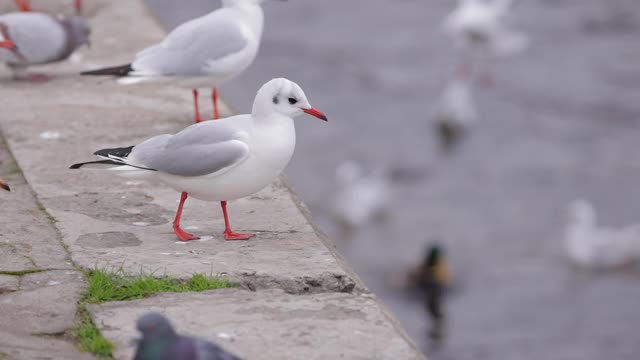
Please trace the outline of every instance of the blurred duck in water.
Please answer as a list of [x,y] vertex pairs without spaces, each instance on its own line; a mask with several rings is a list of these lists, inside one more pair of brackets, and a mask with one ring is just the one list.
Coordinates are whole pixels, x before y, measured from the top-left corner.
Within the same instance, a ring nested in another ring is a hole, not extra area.
[[451,287],[451,274],[449,266],[446,260],[443,248],[440,245],[434,244],[427,247],[424,257],[421,264],[409,272],[407,278],[407,287],[418,289],[424,293],[424,297],[426,309],[431,319],[432,325],[429,335],[435,341],[439,341],[443,339],[445,335],[445,306],[444,302],[446,294]]
[[595,269],[608,269],[617,268],[637,262],[640,257],[640,225],[633,225],[618,229],[602,227],[597,227],[596,211],[588,201],[580,199],[571,203],[569,210],[571,220],[566,230],[565,239],[566,250],[569,258],[576,266]]

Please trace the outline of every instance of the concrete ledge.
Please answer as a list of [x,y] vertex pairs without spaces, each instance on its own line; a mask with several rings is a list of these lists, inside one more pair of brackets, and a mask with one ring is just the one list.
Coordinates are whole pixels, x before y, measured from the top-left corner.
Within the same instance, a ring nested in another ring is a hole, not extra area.
[[[244,358],[251,359],[414,359],[420,358],[404,340],[397,336],[396,329],[389,323],[371,295],[365,294],[357,296],[335,293],[328,293],[305,296],[290,295],[280,290],[267,290],[256,293],[238,289],[226,289],[194,294],[165,294],[147,299],[122,303],[112,303],[89,307],[107,337],[123,344],[136,335],[135,325],[130,321],[149,311],[157,311],[167,314],[181,332],[214,340],[226,348]],[[115,354],[117,358],[128,359],[133,356],[133,346],[120,346]]]
[[[90,308],[97,324],[117,346],[116,358],[129,358],[135,315],[154,308],[166,311],[178,328],[197,335],[213,338],[222,330],[236,336],[229,347],[250,359],[323,358],[381,359],[386,358],[414,359],[421,356],[404,332],[378,303],[310,221],[305,207],[282,178],[252,197],[230,203],[229,208],[235,231],[258,231],[258,236],[246,242],[228,242],[222,239],[223,222],[219,205],[190,199],[185,206],[183,225],[189,232],[210,237],[205,241],[177,243],[171,225],[180,195],[158,183],[127,180],[96,170],[75,171],[67,169],[70,164],[89,159],[93,151],[103,147],[131,145],[157,134],[175,132],[192,123],[191,94],[188,90],[164,86],[122,87],[107,79],[82,78],[74,74],[85,68],[127,62],[136,49],[158,40],[163,35],[137,2],[123,1],[99,2],[104,7],[93,20],[95,28],[94,47],[72,61],[39,69],[58,74],[54,81],[41,84],[16,83],[1,79],[0,96],[3,102],[2,132],[30,187],[53,220],[75,264],[85,268],[122,266],[128,272],[148,271],[179,277],[202,273],[227,276],[249,290],[237,289],[195,294],[168,294],[130,303],[107,304]],[[3,252],[0,258],[12,259],[11,268],[22,269],[31,266],[28,260]],[[64,264],[64,249],[53,251],[58,269]],[[40,266],[48,266],[45,258],[39,256],[33,260]],[[229,115],[230,110],[225,107],[221,113]],[[11,236],[22,236],[19,230]],[[248,102],[255,94],[247,94]],[[203,105],[203,112],[211,110]]]

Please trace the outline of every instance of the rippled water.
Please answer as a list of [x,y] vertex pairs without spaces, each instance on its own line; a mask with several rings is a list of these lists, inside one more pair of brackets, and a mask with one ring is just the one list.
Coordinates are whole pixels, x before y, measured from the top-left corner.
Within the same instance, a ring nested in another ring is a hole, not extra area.
[[[302,85],[312,103],[330,116],[328,124],[304,117],[298,120],[298,148],[287,173],[323,228],[335,239],[336,233],[325,212],[328,197],[332,194],[334,168],[345,159],[356,159],[375,166],[427,169],[428,178],[396,190],[393,215],[386,226],[369,228],[348,244],[338,245],[370,288],[389,305],[418,344],[435,359],[640,359],[640,277],[634,273],[590,274],[571,269],[564,258],[562,240],[568,202],[581,196],[593,201],[605,225],[616,226],[640,222],[640,204],[636,190],[640,180],[640,4],[635,0],[522,0],[516,8],[516,21],[533,39],[532,47],[522,54],[496,63],[496,86],[476,89],[476,98],[481,116],[480,126],[453,156],[442,157],[426,119],[453,66],[454,55],[436,28],[453,1],[399,0],[321,1],[265,2],[266,20],[263,48],[253,67],[242,78],[223,87],[223,94],[242,111],[249,111],[256,89],[271,77],[286,76]],[[449,336],[442,350],[430,351],[427,340],[428,322],[421,302],[387,286],[385,277],[408,266],[431,238],[444,242],[457,278],[457,289],[448,302]]]

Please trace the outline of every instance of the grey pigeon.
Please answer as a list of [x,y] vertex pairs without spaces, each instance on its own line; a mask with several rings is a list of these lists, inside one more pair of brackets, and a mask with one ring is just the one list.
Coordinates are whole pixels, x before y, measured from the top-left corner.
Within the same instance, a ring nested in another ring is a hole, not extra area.
[[140,317],[137,322],[137,327],[143,336],[138,345],[134,360],[241,360],[240,358],[227,352],[222,348],[211,342],[198,338],[180,335],[176,333],[166,317],[158,313],[151,312]]
[[13,71],[16,78],[26,78],[37,80],[37,78],[25,76],[25,69],[31,65],[46,64],[65,60],[78,48],[83,45],[89,45],[90,28],[86,20],[79,16],[66,16],[60,15],[56,16],[39,12],[15,12],[0,15],[0,43],[7,41],[15,46],[0,47],[0,61],[5,61]]

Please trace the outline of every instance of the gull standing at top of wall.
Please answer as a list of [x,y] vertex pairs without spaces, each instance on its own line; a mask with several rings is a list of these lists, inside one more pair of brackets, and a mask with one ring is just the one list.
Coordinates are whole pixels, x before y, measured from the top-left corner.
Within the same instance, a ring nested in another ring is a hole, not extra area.
[[84,72],[83,75],[111,75],[120,77],[119,84],[130,84],[147,81],[168,81],[193,90],[196,122],[204,121],[199,112],[198,99],[198,88],[213,87],[212,95],[214,110],[214,120],[219,118],[217,102],[217,87],[243,73],[253,63],[258,51],[263,29],[264,15],[260,4],[265,0],[222,0],[223,7],[206,15],[184,23],[169,33],[163,41],[139,52],[131,64]]
[[189,195],[198,199],[221,202],[225,225],[224,236],[226,240],[246,240],[255,235],[232,232],[227,212],[227,200],[233,200],[248,196],[266,187],[282,172],[289,162],[295,149],[296,137],[293,118],[305,113],[327,121],[324,114],[310,105],[302,89],[290,80],[279,78],[270,81],[261,87],[255,98],[251,114],[239,115],[215,121],[208,121],[191,125],[174,135],[167,134],[154,137],[138,145],[122,148],[100,150],[94,153],[103,160],[75,164],[70,168],[75,169],[91,165],[107,166],[117,173],[126,176],[154,177],[181,193],[181,199],[173,225],[176,236],[182,241],[196,240],[199,238],[180,229],[180,221],[183,205]]

